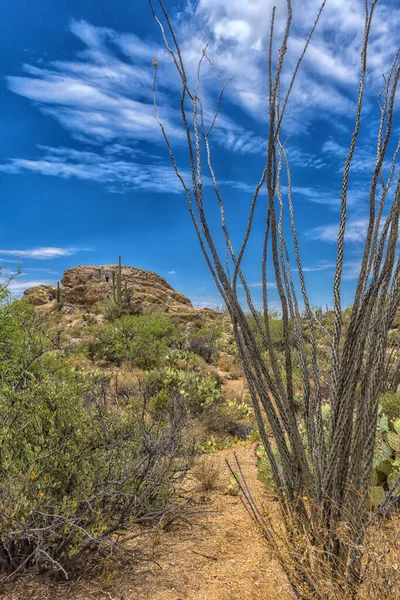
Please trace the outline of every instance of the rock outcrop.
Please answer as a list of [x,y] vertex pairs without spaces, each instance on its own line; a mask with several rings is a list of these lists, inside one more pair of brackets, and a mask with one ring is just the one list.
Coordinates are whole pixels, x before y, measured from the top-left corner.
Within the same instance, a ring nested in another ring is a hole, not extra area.
[[[157,306],[165,313],[178,312],[187,308],[193,308],[189,299],[182,294],[176,291],[160,276],[152,272],[128,266],[122,266],[122,284],[123,292],[127,287],[129,300],[129,312],[136,314],[143,313],[148,307]],[[88,308],[101,301],[113,298],[112,273],[117,274],[117,265],[92,266],[80,266],[69,269],[63,274],[62,281],[61,296],[63,301],[68,304],[72,304]],[[104,274],[107,270],[110,274],[110,279],[106,283]]]
[[[201,324],[205,319],[214,319],[219,313],[209,309],[202,309],[194,308],[188,298],[174,289],[166,280],[157,274],[152,272],[133,267],[122,266],[122,288],[124,296],[126,288],[128,295],[128,302],[124,303],[124,312],[131,314],[141,314],[153,309],[157,309],[164,313],[175,317],[184,323]],[[116,277],[118,265],[88,266],[78,266],[65,271],[61,281],[60,293],[63,307],[61,313],[70,312],[90,313],[99,311],[97,305],[105,300],[113,301],[113,292],[112,273]],[[26,290],[23,296],[27,301],[44,311],[49,310],[55,305],[56,287],[40,285]],[[109,272],[110,276],[109,281],[105,281],[105,271]]]
[[45,285],[40,285],[27,289],[24,293],[24,299],[34,306],[44,305],[52,301],[56,298],[57,289],[55,286]]

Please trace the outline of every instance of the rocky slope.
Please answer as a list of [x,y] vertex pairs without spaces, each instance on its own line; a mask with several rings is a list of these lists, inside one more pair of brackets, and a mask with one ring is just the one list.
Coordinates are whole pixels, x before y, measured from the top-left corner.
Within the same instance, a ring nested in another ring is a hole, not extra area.
[[[177,291],[163,278],[156,273],[129,266],[122,266],[122,288],[124,297],[127,289],[128,300],[124,304],[124,312],[131,314],[141,314],[150,310],[157,309],[166,314],[174,316],[182,322],[201,322],[205,317],[212,319],[219,314],[210,309],[202,309],[194,308],[190,300],[185,296]],[[62,313],[80,312],[85,313],[96,312],[96,306],[100,303],[113,300],[113,292],[112,273],[117,274],[118,265],[88,266],[79,266],[66,270],[62,278],[60,287],[62,308]],[[41,285],[26,290],[23,298],[42,312],[49,312],[56,306],[56,287]],[[110,272],[110,279],[106,283],[104,274],[105,270]]]

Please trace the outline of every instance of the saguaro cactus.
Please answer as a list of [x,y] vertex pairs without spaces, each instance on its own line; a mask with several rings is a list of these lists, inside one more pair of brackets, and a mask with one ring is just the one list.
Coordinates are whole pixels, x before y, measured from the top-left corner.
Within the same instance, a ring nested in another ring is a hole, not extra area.
[[60,283],[58,280],[57,285],[56,301],[58,306],[60,305],[61,301]]
[[120,307],[122,304],[122,273],[121,260],[121,256],[119,256],[118,259],[117,283],[117,303]]
[[113,270],[112,275],[112,280],[113,298],[114,302],[116,302],[116,286],[115,277],[115,273]]

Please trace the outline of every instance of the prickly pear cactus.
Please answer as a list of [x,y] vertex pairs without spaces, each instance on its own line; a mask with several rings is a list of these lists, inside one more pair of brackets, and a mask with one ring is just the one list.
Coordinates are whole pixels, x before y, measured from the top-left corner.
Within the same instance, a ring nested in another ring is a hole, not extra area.
[[373,465],[373,472],[371,484],[371,508],[375,509],[380,503],[384,501],[387,492],[391,489],[398,479],[400,475],[400,419],[391,422],[380,410],[377,428],[377,437]]

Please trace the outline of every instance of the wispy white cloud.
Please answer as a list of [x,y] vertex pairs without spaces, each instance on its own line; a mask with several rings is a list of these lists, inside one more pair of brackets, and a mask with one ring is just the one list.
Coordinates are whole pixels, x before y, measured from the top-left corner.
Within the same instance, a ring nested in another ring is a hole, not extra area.
[[[69,59],[44,62],[38,65],[25,64],[23,75],[10,75],[6,80],[12,92],[29,99],[44,113],[55,119],[77,140],[102,148],[97,152],[42,148],[43,156],[35,160],[18,157],[0,166],[1,171],[11,173],[34,171],[49,175],[100,181],[114,192],[134,187],[163,191],[164,184],[172,192],[178,191],[179,186],[170,175],[170,164],[157,164],[157,178],[153,167],[157,157],[141,154],[135,143],[164,144],[162,136],[155,118],[152,100],[152,58],[156,54],[159,66],[159,103],[161,116],[175,148],[185,141],[177,99],[179,84],[174,68],[157,32],[157,42],[82,21],[70,21],[70,31],[82,44],[82,49]],[[218,92],[229,77],[236,75],[226,92],[226,99],[212,134],[213,143],[231,152],[247,155],[265,153],[267,106],[266,52],[273,0],[229,0],[198,0],[197,4],[188,0],[182,12],[172,14],[187,65],[190,82],[196,77],[196,66],[206,40],[210,41],[209,52],[214,64],[210,65],[205,61],[202,83],[203,103],[206,122],[210,124],[217,102]],[[354,0],[350,6],[345,0],[331,0],[327,5],[293,90],[293,98],[288,107],[286,128],[291,134],[307,130],[316,119],[328,121],[346,129],[345,121],[354,108],[354,95],[357,85],[364,16],[364,0]],[[381,86],[381,74],[385,70],[400,21],[400,9],[387,0],[377,8],[369,55],[370,71],[367,91],[374,96]],[[319,6],[319,0],[299,0],[294,8],[294,25],[287,55],[287,66],[282,75],[283,88],[288,85],[289,77]],[[289,158],[294,166],[318,171],[336,164],[343,157],[344,147],[327,142],[321,156],[289,145]],[[277,57],[285,16],[285,3],[278,3],[276,19],[276,42],[273,54]],[[371,152],[368,148],[354,160],[354,169],[360,173],[371,166]],[[243,111],[252,117],[243,127]],[[329,205],[328,193],[322,202]]]
[[[347,257],[344,262],[342,280],[353,280],[358,278],[359,272],[361,264],[361,258],[348,260]],[[328,261],[320,261],[314,265],[303,267],[303,271],[307,273],[326,271],[330,272],[333,276],[334,271],[336,267],[336,263]],[[296,271],[298,269],[293,269]]]
[[3,271],[2,276],[0,276],[0,283],[6,284],[8,289],[11,293],[13,297],[18,298],[22,297],[23,293],[28,289],[40,285],[55,285],[56,281],[51,279],[27,279],[20,275],[11,279],[11,282],[6,278],[11,277],[16,274],[11,272],[10,273]]
[[31,272],[45,273],[49,275],[57,275],[60,273],[49,268],[35,267],[25,267],[24,265],[22,275],[26,274],[26,272],[33,273]]
[[[332,115],[347,116],[355,106],[350,97],[358,85],[359,71],[359,55],[362,42],[365,6],[364,0],[355,0],[350,4],[344,0],[333,0],[327,4],[305,59],[302,69],[296,82],[288,116],[291,132],[296,132],[307,127],[315,119],[331,119]],[[193,15],[204,19],[204,27],[200,31],[209,30],[211,39],[210,48],[217,67],[223,71],[240,74],[229,92],[231,101],[239,104],[256,118],[265,113],[265,92],[267,83],[265,73],[269,29],[273,0],[254,0],[250,3],[239,0],[199,0]],[[373,94],[379,90],[381,74],[391,62],[390,54],[397,46],[394,25],[400,25],[400,8],[388,1],[380,4],[376,11],[369,55],[370,72],[368,83],[373,89]],[[305,38],[318,11],[320,4],[319,0],[299,0],[293,7],[294,19],[291,38],[288,45],[287,66],[282,78],[284,85],[288,85],[290,74],[304,43]],[[275,57],[279,47],[285,20],[286,3],[277,3],[275,29],[276,36]],[[389,12],[394,21],[387,20]]]
[[64,256],[70,256],[76,253],[79,249],[73,248],[42,247],[27,249],[0,249],[0,254],[22,258],[35,259],[42,260],[46,260],[63,257]]
[[[255,191],[258,181],[251,184],[250,183],[238,180],[221,180],[218,182],[219,186],[226,186],[238,190],[247,194],[253,195]],[[258,194],[262,195],[267,193],[266,187],[264,185]]]
[[[151,65],[152,55],[157,54],[160,67],[158,99],[163,120],[171,140],[178,143],[185,138],[179,110],[172,107],[171,92],[178,90],[178,79],[161,43],[146,42],[131,34],[120,34],[108,28],[96,27],[86,22],[71,21],[70,31],[81,40],[85,47],[74,60],[50,62],[45,66],[24,65],[25,76],[8,76],[8,88],[13,92],[28,98],[36,103],[41,111],[59,121],[76,139],[103,145],[117,141],[163,143],[162,133],[155,118],[152,97],[153,70]],[[243,153],[255,153],[265,149],[265,141],[221,113],[215,131],[214,141],[233,151]],[[196,43],[193,39],[185,39],[183,43],[189,63],[193,66],[201,54],[204,41],[199,38]],[[203,103],[206,122],[210,124],[216,104],[211,99],[214,94],[206,93]]]
[[[174,141],[184,138],[178,109],[172,108],[171,95],[179,89],[179,83],[169,56],[158,37],[157,42],[104,27],[97,27],[85,21],[70,21],[70,32],[82,42],[83,49],[70,60],[52,61],[40,66],[24,65],[25,76],[8,76],[9,90],[37,102],[41,110],[55,118],[75,136],[103,143],[122,139],[162,142],[162,137],[154,116],[151,94],[153,71],[150,63],[156,54],[159,65],[159,93],[160,107],[167,130]],[[204,64],[203,81],[204,104],[207,120],[212,116],[220,86],[228,77],[236,76],[226,93],[228,103],[239,106],[258,121],[266,121],[266,53],[273,0],[254,0],[250,3],[239,0],[199,0],[196,5],[188,2],[184,11],[173,16],[191,84],[196,76],[196,66],[205,43],[210,39],[209,50],[214,65]],[[348,95],[357,85],[364,16],[363,0],[355,0],[351,8],[342,0],[333,0],[326,8],[305,59],[304,66],[296,83],[291,111],[296,118],[297,129],[315,118],[330,119],[332,114],[347,115],[354,106]],[[390,4],[390,27],[387,22],[388,3],[384,3],[376,12],[369,56],[372,80],[379,78],[393,46],[390,41],[395,39],[396,24],[400,24],[400,9]],[[222,112],[215,133],[215,140],[233,151],[250,153],[265,150],[265,143],[252,131],[246,131],[242,126]],[[285,86],[319,7],[319,0],[299,0],[295,7],[294,24],[287,57],[287,69],[282,76]],[[277,7],[275,57],[279,46],[285,18],[285,7],[283,3]],[[380,42],[385,34],[385,45]]]
[[[262,282],[251,282],[246,285],[250,288],[262,288]],[[277,286],[276,283],[272,282],[267,282],[267,288],[276,289]],[[239,285],[238,287],[243,287],[243,285]]]
[[[369,139],[364,139],[362,143],[357,145],[352,161],[351,166],[352,173],[361,176],[366,173],[372,174],[376,166],[377,156],[376,141],[374,146]],[[328,158],[332,165],[338,165],[342,173],[344,162],[348,154],[349,148],[339,143],[333,139],[329,139],[322,145],[322,152],[324,156]],[[383,163],[383,170],[386,175],[390,171],[391,163],[390,153],[388,153],[386,158]],[[378,123],[370,124],[370,130],[374,129],[377,133]]]
[[176,271],[174,270],[170,270],[172,271],[168,271],[168,274],[172,275],[176,274]]
[[299,167],[303,169],[309,168],[317,171],[324,168],[328,166],[328,162],[316,154],[308,152],[301,148],[294,146],[289,145],[287,151],[289,161],[291,166],[295,166]]
[[[330,184],[323,187],[319,186],[309,187],[311,186],[293,186],[292,190],[294,199],[301,197],[312,203],[323,205],[332,209],[340,209],[341,193],[340,189],[331,189]],[[354,187],[349,189],[347,197],[347,204],[348,208],[359,207],[369,200],[369,193],[362,184],[357,188]],[[283,192],[287,194],[287,187],[282,185]]]
[[[105,184],[110,192],[119,193],[133,188],[150,190],[162,193],[179,193],[183,190],[181,184],[170,166],[155,159],[152,164],[144,164],[126,156],[125,150],[118,152],[118,148],[114,145],[106,149],[104,153],[89,151],[82,151],[66,148],[58,148],[42,147],[45,153],[42,158],[34,160],[18,159],[12,159],[6,164],[0,165],[0,171],[16,174],[28,171],[39,173],[48,176],[57,176],[66,179],[73,178]],[[183,171],[184,178],[188,178],[188,173]],[[208,184],[207,177],[203,183]]]
[[[368,225],[368,218],[355,218],[348,221],[345,236],[346,241],[353,243],[361,243],[365,241]],[[314,228],[306,234],[315,240],[330,242],[337,242],[339,226],[336,222],[335,224],[330,224],[324,225]]]
[[262,154],[266,152],[267,145],[266,138],[263,138],[255,134],[251,131],[246,131],[244,128],[225,119],[220,119],[220,120],[214,134],[213,139],[218,145],[238,154]]
[[[312,266],[306,266],[302,267],[303,272],[316,272],[326,270],[330,270],[334,268],[336,264],[328,261],[319,261],[316,265]],[[298,269],[293,269],[293,271],[298,271]]]
[[358,279],[361,265],[361,259],[357,260],[345,260],[343,270],[343,280],[347,280],[350,281]]

